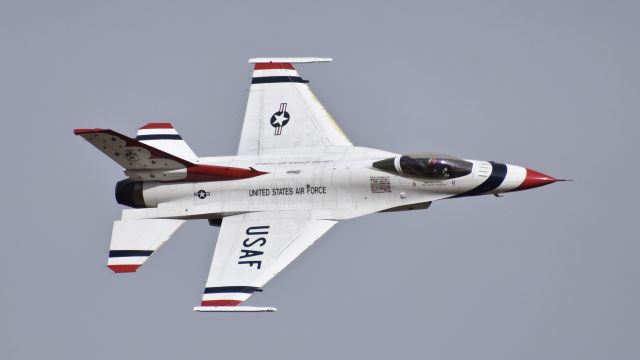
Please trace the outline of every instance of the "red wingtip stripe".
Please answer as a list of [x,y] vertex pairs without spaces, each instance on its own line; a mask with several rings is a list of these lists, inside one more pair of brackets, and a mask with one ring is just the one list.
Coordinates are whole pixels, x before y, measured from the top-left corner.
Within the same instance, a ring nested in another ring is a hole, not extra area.
[[254,70],[275,70],[280,69],[295,70],[292,64],[290,63],[282,63],[273,62],[269,63],[256,63],[254,67]]
[[136,272],[136,270],[141,266],[136,264],[137,265],[108,265],[108,266],[113,272],[118,273],[125,273]]
[[78,128],[79,129],[74,129],[74,133],[75,135],[79,135],[87,133],[93,133],[102,131],[104,129],[96,128],[92,129],[88,129]]
[[173,127],[171,123],[149,123],[139,129],[173,129]]
[[204,300],[201,302],[201,306],[235,306],[239,305],[242,301],[236,300]]

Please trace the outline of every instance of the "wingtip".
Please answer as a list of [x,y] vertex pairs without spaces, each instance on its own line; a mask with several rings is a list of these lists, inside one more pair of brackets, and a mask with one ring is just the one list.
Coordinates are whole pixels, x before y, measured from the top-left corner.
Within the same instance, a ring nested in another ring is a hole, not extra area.
[[270,307],[265,307],[243,306],[197,306],[193,308],[193,311],[198,312],[276,312],[278,308]]
[[248,63],[252,64],[259,63],[305,63],[326,62],[330,62],[334,60],[332,58],[324,57],[263,57],[259,58],[253,58],[249,59]]

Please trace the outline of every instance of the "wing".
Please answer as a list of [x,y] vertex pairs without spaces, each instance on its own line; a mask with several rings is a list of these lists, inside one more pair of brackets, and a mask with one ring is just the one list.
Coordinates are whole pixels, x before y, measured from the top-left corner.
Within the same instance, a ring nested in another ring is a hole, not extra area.
[[267,211],[230,216],[223,219],[210,271],[200,307],[193,308],[198,311],[273,311],[272,308],[249,308],[238,305],[250,297],[253,292],[262,291],[261,287],[277,274],[334,225],[338,221],[314,219],[311,211]]
[[255,64],[238,152],[238,155],[254,155],[294,148],[315,148],[318,152],[328,145],[343,146],[352,146],[350,141],[311,91],[306,81],[302,79],[292,64],[308,62],[331,61],[331,59],[311,58],[272,58],[268,59],[252,59],[248,61]]

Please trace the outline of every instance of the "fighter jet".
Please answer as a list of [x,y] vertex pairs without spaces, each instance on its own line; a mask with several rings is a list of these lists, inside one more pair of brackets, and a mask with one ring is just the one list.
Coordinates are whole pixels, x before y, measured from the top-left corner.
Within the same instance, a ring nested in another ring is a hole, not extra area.
[[245,306],[241,305],[339,221],[379,212],[427,209],[433,201],[481,195],[496,195],[543,186],[561,180],[524,167],[490,161],[471,160],[435,153],[401,154],[353,145],[316,97],[294,67],[296,63],[329,62],[331,58],[256,58],[248,60],[254,67],[237,156],[198,157],[170,123],[150,123],[141,127],[134,139],[109,129],[75,129],[74,133],[82,137],[122,167],[127,178],[116,183],[115,196],[118,203],[129,207],[113,225],[107,266],[115,273],[135,272],[155,252],[161,247],[186,220],[203,219],[220,228],[210,270],[200,305],[195,307],[195,311],[249,312],[276,311],[271,307]]

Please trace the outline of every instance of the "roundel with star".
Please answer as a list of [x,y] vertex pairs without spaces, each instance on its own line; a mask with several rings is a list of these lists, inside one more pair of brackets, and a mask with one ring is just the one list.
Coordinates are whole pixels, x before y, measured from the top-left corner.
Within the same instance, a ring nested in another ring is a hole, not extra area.
[[274,135],[280,135],[282,131],[282,127],[284,127],[290,120],[290,114],[286,111],[287,103],[281,103],[279,110],[272,115],[270,119],[270,123],[275,129]]
[[270,122],[273,127],[282,127],[284,126],[289,122],[290,118],[290,114],[286,111],[278,111],[271,116]]

